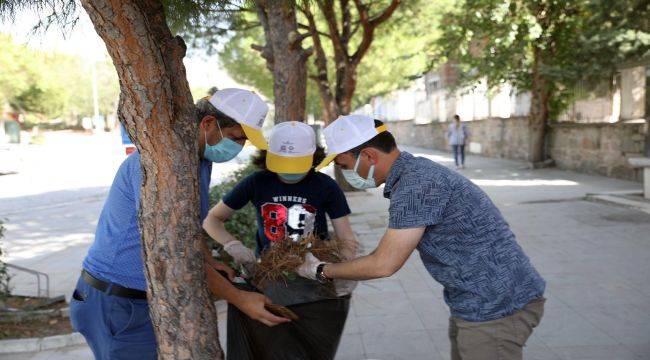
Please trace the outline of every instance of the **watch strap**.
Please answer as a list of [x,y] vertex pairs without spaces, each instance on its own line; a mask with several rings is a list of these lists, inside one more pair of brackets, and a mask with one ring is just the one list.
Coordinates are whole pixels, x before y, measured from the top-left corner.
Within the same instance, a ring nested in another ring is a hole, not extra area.
[[326,264],[327,263],[321,263],[317,266],[316,271],[316,277],[317,281],[322,282],[320,283],[325,283],[330,280],[324,274],[324,268]]

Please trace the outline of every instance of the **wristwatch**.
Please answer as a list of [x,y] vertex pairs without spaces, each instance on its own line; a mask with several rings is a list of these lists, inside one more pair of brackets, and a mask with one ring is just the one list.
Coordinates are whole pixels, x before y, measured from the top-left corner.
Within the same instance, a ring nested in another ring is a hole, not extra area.
[[330,279],[325,276],[323,271],[326,264],[327,263],[321,263],[317,266],[316,271],[316,280],[322,284],[326,284],[328,282],[332,280]]

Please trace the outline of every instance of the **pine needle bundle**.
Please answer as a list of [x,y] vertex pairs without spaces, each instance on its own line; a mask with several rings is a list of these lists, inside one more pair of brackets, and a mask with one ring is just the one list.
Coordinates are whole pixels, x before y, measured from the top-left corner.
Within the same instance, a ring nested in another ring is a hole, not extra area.
[[254,272],[252,283],[262,290],[267,283],[282,281],[286,283],[296,276],[295,269],[302,264],[306,253],[310,252],[317,258],[325,262],[332,263],[341,261],[341,253],[336,239],[322,240],[313,235],[311,235],[296,241],[288,237],[282,241],[272,243],[270,247],[263,252]]

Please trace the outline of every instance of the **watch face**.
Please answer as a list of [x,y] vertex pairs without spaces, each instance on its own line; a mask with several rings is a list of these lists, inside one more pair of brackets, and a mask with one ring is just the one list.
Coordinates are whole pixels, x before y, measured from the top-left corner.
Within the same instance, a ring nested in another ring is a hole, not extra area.
[[318,265],[316,273],[316,278],[319,282],[323,283],[327,282],[328,279],[325,276],[323,272],[323,271],[325,264],[322,264]]

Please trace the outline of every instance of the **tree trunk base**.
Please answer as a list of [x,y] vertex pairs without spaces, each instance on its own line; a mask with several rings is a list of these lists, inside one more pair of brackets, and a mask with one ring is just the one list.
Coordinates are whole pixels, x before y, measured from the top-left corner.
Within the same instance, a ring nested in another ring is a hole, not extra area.
[[555,162],[554,160],[549,158],[549,159],[543,161],[537,162],[529,162],[526,167],[526,169],[530,169],[534,170],[536,169],[551,168],[556,166]]

